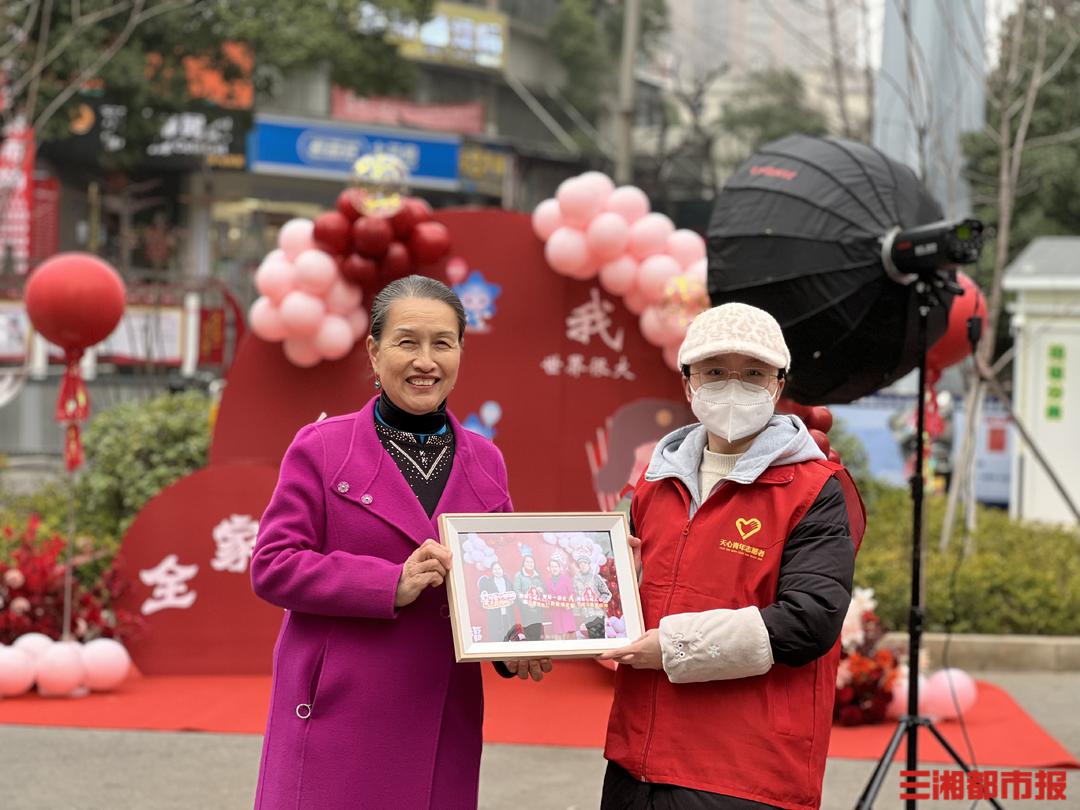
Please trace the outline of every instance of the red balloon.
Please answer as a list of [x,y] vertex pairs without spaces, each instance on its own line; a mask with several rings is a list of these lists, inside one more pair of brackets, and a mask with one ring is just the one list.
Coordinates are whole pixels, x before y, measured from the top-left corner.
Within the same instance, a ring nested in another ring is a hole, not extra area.
[[968,336],[968,319],[974,317],[986,318],[987,310],[985,299],[973,280],[962,272],[957,271],[957,281],[964,293],[954,298],[949,313],[946,331],[932,346],[927,353],[927,367],[941,370],[958,363],[970,354],[972,349]]
[[432,216],[432,209],[424,200],[417,198],[407,198],[400,209],[390,220],[395,236],[399,239],[404,239],[408,237],[412,230],[417,224],[431,220]]
[[809,418],[805,420],[808,426],[819,430],[826,434],[830,431],[833,424],[833,417],[829,409],[823,406],[813,406],[809,412]]
[[812,438],[822,452],[822,453],[827,455],[830,449],[830,444],[828,438],[825,433],[820,430],[812,427],[809,431]]
[[827,459],[835,463],[842,463],[841,458],[839,454],[836,450],[830,447],[830,448],[827,454]]
[[362,215],[361,204],[364,196],[362,190],[355,188],[349,188],[344,190],[338,195],[335,206],[338,212],[345,216],[350,223],[355,221]]
[[347,217],[338,211],[328,211],[317,216],[314,221],[314,239],[324,251],[333,254],[344,254],[351,251],[352,245],[351,222]]
[[383,281],[387,282],[402,278],[409,274],[412,268],[412,263],[409,252],[401,242],[395,241],[390,243],[380,264],[381,277]]
[[49,341],[69,351],[80,351],[99,343],[111,334],[121,319],[125,307],[126,291],[122,279],[109,264],[90,254],[73,252],[57,254],[35,268],[26,285],[24,299],[29,317],[35,329]]
[[447,254],[450,249],[450,235],[448,229],[440,223],[434,222],[421,222],[414,227],[409,238],[409,251],[414,261],[420,265],[432,264]]
[[373,259],[380,259],[386,252],[388,247],[393,239],[393,229],[386,219],[379,217],[364,217],[353,222],[352,233],[353,244],[358,253]]
[[807,406],[803,405],[785,397],[781,397],[778,401],[776,407],[776,412],[781,413],[790,414],[798,417],[804,422],[809,423],[811,408]]
[[356,254],[351,254],[343,260],[339,266],[342,276],[350,283],[363,287],[369,285],[377,280],[379,275],[379,265],[372,259]]

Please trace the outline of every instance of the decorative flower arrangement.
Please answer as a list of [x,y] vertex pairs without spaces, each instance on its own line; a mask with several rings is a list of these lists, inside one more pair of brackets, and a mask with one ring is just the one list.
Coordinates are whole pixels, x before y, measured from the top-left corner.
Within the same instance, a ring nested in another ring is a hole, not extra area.
[[[35,632],[57,639],[62,635],[63,627],[65,564],[63,558],[66,542],[60,535],[39,536],[40,519],[32,515],[21,531],[9,526],[4,527],[0,539],[0,643],[9,644],[24,633]],[[112,604],[128,587],[127,579],[111,564],[88,585],[76,574],[73,586],[71,634],[78,640],[87,641],[97,638],[127,638],[140,624],[138,617],[126,611],[115,609]],[[76,569],[98,561],[89,548],[80,548],[71,562]]]
[[841,632],[841,660],[838,667],[833,719],[841,725],[860,725],[884,721],[892,697],[893,687],[900,670],[898,657],[892,649],[876,649],[884,633],[880,618],[874,612],[877,604],[871,588],[855,588]]

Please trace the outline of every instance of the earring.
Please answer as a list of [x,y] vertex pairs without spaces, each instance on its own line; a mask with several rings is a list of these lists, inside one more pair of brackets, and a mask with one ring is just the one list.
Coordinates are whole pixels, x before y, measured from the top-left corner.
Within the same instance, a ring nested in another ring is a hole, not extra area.
[[381,388],[381,382],[377,377],[375,380],[374,386],[376,390],[382,389]]

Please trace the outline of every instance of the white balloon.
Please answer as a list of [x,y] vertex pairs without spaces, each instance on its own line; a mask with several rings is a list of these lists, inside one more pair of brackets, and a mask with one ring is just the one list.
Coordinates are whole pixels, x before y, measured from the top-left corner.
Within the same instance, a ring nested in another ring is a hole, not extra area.
[[33,684],[35,675],[35,663],[29,654],[17,648],[0,645],[0,696],[9,697],[20,695],[28,691]]
[[481,407],[479,413],[481,420],[485,425],[490,427],[496,424],[500,421],[502,413],[501,405],[494,401],[486,401]]
[[25,653],[34,661],[40,658],[43,653],[51,647],[55,642],[49,637],[41,633],[32,632],[24,634],[16,639],[12,645],[15,649],[18,649]]
[[131,666],[131,660],[126,648],[115,639],[101,638],[89,642],[81,648],[81,657],[85,672],[85,682],[87,687],[95,691],[109,691],[120,685],[128,676]]
[[84,686],[85,673],[80,652],[80,645],[76,642],[56,642],[38,659],[36,678],[39,694],[46,696],[69,696]]

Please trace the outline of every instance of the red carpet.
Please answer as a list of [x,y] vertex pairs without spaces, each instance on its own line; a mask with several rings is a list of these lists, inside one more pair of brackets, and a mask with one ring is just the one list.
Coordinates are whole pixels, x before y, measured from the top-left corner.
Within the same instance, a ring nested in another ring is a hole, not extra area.
[[[76,699],[43,699],[34,695],[0,700],[0,724],[174,731],[179,730],[236,733],[262,733],[271,679],[261,676],[156,676],[131,678],[119,691]],[[590,662],[563,662],[541,683],[504,680],[485,668],[486,710],[485,739],[490,742],[601,748],[610,702],[612,673]],[[1045,731],[1001,688],[979,681],[979,700],[967,719],[968,731],[979,764],[1033,768],[1080,768],[1080,762]],[[896,725],[890,723],[877,726],[833,729],[829,754],[833,757],[874,760],[881,755]],[[920,762],[948,763],[952,761],[925,729],[919,747]],[[940,723],[939,730],[963,756],[969,755],[957,722]]]

